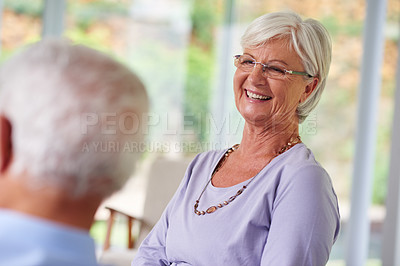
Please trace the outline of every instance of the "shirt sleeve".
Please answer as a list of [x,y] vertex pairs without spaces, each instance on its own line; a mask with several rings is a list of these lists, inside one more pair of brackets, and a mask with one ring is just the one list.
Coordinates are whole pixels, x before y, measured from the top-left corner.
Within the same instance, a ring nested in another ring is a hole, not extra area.
[[[159,220],[148,235],[141,244],[132,262],[131,266],[158,266],[171,265],[166,253],[166,240],[168,231],[169,223],[169,218],[170,216],[176,201],[184,194],[188,184],[190,175],[190,170],[193,166],[198,156],[191,162],[186,171],[185,176],[171,200],[162,214]],[[172,264],[173,265],[179,265],[177,264]]]
[[261,265],[288,266],[317,266],[326,265],[329,258],[331,248],[336,239],[339,230],[340,220],[336,196],[329,177],[325,170],[319,166],[315,165],[305,166],[295,172],[287,173],[282,179],[277,188],[271,215],[271,224],[269,229],[269,233],[262,257]]
[[131,266],[146,266],[144,265],[153,266],[158,265],[162,266],[166,265],[170,265],[167,259],[165,248],[165,244],[166,236],[168,225],[166,209],[157,223],[153,228],[149,234],[141,244],[132,262]]

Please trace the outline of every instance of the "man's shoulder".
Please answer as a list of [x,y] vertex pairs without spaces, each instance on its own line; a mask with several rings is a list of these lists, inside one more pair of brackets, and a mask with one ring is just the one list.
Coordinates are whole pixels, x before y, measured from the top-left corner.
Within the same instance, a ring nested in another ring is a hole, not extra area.
[[7,265],[86,265],[94,266],[97,265],[94,242],[87,232],[83,230],[77,229],[40,218],[11,210],[0,209],[0,266]]

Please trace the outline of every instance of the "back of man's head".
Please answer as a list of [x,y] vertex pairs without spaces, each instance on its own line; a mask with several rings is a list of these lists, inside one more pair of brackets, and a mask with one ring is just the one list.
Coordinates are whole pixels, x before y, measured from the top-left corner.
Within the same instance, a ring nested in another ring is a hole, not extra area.
[[[22,179],[34,190],[43,187],[52,187],[62,191],[73,199],[89,195],[104,198],[121,188],[132,172],[138,153],[131,149],[126,149],[127,145],[142,141],[142,114],[147,111],[148,101],[144,86],[135,74],[121,64],[107,56],[92,49],[79,45],[74,45],[62,40],[45,40],[30,46],[25,50],[12,58],[2,66],[0,73],[0,114],[4,124],[10,124],[10,145],[3,142],[0,175],[7,174],[16,179]],[[7,144],[11,155],[7,157]],[[3,140],[5,134],[3,125]]]

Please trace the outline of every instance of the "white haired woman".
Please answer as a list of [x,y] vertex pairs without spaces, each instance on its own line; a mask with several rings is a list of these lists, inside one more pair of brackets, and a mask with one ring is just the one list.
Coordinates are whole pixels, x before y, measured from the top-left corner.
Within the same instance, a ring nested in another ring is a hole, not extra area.
[[279,13],[265,14],[256,19],[247,29],[242,38],[243,55],[235,55],[234,61],[237,68],[234,77],[234,90],[236,106],[245,121],[243,136],[240,144],[226,150],[205,152],[197,156],[190,165],[178,190],[155,227],[142,244],[132,265],[242,265],[295,266],[325,265],[338,234],[340,221],[337,199],[329,175],[316,160],[310,150],[301,141],[299,134],[299,125],[315,107],[325,86],[331,60],[331,46],[329,34],[320,23],[312,19],[302,20],[296,13]]

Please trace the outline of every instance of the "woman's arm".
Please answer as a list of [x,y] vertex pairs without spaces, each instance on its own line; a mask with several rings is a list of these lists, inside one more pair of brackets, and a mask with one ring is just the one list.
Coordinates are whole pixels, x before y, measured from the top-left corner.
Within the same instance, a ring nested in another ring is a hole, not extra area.
[[167,258],[165,249],[166,247],[165,243],[168,226],[168,207],[172,201],[168,205],[166,210],[163,213],[160,219],[145,239],[140,246],[136,255],[132,263],[132,266],[139,266],[149,265],[153,266],[158,265],[162,266],[170,264]]
[[145,239],[141,244],[132,263],[132,266],[154,265],[171,265],[166,252],[166,243],[167,235],[169,228],[170,217],[174,215],[173,213],[175,209],[175,204],[180,201],[182,197],[184,197],[191,175],[192,169],[196,163],[199,156],[198,154],[189,165],[181,182],[177,190],[161,216],[159,220]]
[[315,165],[311,166],[306,166],[290,174],[283,176],[277,190],[272,212],[272,219],[268,237],[264,250],[261,265],[288,266],[318,266],[325,265],[328,261],[331,248],[337,236],[340,224],[340,220],[336,196],[333,190],[330,178],[323,168]]

